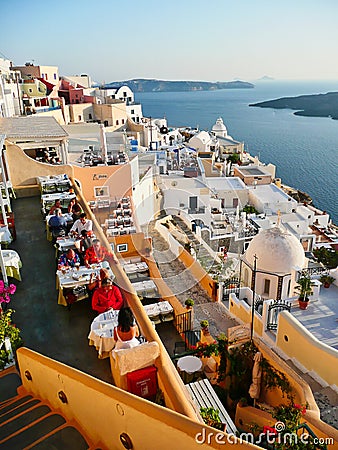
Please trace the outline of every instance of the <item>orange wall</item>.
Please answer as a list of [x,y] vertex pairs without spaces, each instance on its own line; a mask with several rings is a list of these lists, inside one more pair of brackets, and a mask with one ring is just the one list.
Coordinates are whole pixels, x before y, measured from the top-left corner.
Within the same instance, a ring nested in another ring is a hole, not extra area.
[[217,298],[215,286],[216,285],[215,281],[211,278],[199,263],[199,262],[195,260],[191,254],[184,249],[183,248],[181,252],[178,257],[179,261],[180,260],[196,279],[199,283],[201,287],[205,290],[209,297],[215,301]]
[[[20,348],[17,353],[23,385],[20,389],[23,396],[27,392],[49,403],[53,409],[62,413],[70,422],[75,421],[88,441],[90,448],[115,449],[120,449],[120,434],[124,432],[130,437],[135,450],[152,449],[172,450],[174,442],[180,443],[180,447],[186,450],[196,450],[202,447],[195,440],[196,434],[201,432],[203,428],[210,432],[216,431],[198,422],[194,414],[192,419],[128,393],[111,385],[58,362],[45,357],[25,348]],[[213,440],[211,445],[203,445],[203,448],[224,448]],[[67,403],[62,403],[59,399],[58,394],[62,390],[67,398]],[[249,445],[237,443],[237,447],[243,449]],[[28,370],[32,380],[27,379],[24,374]]]
[[6,152],[8,163],[10,170],[11,181],[14,188],[37,184],[36,177],[40,176],[57,175],[66,173],[70,178],[73,173],[73,167],[69,165],[52,165],[39,162],[27,156],[19,146],[10,143],[6,140]]
[[131,188],[132,184],[130,166],[129,164],[122,164],[124,165],[83,167],[74,166],[74,178],[80,181],[84,198],[89,201],[99,200],[94,196],[94,187],[109,186],[109,196],[111,200],[119,200],[125,196],[130,196]]

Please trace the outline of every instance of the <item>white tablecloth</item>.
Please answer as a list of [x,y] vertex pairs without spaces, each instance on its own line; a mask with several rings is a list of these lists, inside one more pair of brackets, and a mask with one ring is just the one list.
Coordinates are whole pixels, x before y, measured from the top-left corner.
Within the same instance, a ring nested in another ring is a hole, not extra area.
[[202,366],[202,362],[198,357],[194,356],[184,356],[177,361],[177,366],[180,370],[185,372],[189,374],[192,374],[201,370]]
[[115,346],[114,333],[114,329],[118,324],[118,315],[119,311],[111,310],[110,311],[100,314],[95,318],[91,325],[90,332],[88,336],[89,341],[89,345],[94,345],[98,353],[98,358],[104,358],[109,357],[109,353]]
[[75,242],[76,244],[77,239],[73,238],[71,238],[67,236],[68,237],[61,238],[57,238],[56,243],[57,244],[60,251],[63,252],[71,248],[74,249],[76,248]]
[[91,275],[97,276],[99,273],[101,267],[100,263],[96,265],[91,265],[94,267],[88,268],[85,266],[80,266],[78,271],[76,268],[67,268],[67,271],[63,274],[61,270],[56,271],[57,279],[57,284],[59,288],[67,288],[89,284]]
[[8,244],[12,242],[12,238],[11,234],[6,226],[2,227],[0,227],[0,242],[3,244]]
[[22,267],[22,263],[20,258],[17,252],[13,250],[1,250],[7,275],[8,276],[15,278],[20,281],[21,281],[20,268]]
[[58,200],[70,200],[76,197],[76,193],[62,192],[60,193],[45,194],[41,195],[41,200],[43,203],[49,201],[47,202]]
[[158,292],[157,287],[153,280],[148,280],[144,281],[132,283],[133,286],[138,295],[140,295],[144,297],[150,297],[154,296],[154,297],[158,295]]
[[149,270],[147,263],[142,261],[143,262],[139,262],[130,264],[125,264],[123,267],[123,268],[126,273],[126,274],[139,273],[145,272]]

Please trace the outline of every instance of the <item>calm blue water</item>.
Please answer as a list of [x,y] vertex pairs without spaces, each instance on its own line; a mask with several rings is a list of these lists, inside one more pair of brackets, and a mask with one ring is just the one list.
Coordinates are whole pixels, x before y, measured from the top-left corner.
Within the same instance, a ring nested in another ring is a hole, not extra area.
[[282,178],[282,182],[306,192],[312,196],[314,205],[329,212],[334,223],[338,224],[337,180],[338,152],[338,122],[327,118],[316,118],[295,116],[292,111],[249,107],[251,103],[282,97],[338,91],[338,82],[265,81],[256,83],[254,89],[187,92],[177,93],[144,93],[135,95],[135,101],[142,103],[144,116],[167,117],[169,126],[197,126],[201,129],[210,130],[218,117],[222,117],[229,133],[234,139],[245,142],[245,148],[253,155],[258,155],[263,162],[267,163],[271,162],[277,166],[277,177]]

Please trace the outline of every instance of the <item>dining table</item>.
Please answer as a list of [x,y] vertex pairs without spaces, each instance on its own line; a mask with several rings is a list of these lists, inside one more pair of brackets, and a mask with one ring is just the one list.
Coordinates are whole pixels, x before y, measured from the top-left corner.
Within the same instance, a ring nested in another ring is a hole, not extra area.
[[0,226],[0,241],[1,245],[7,246],[8,245],[11,243],[13,239],[11,234],[8,228],[8,226]]
[[[52,234],[49,225],[49,221],[52,216],[53,218],[53,214],[48,214],[45,219],[46,223],[46,236],[48,241],[52,241]],[[72,222],[73,224],[73,217],[71,213],[64,213],[62,214],[65,219],[66,219],[67,223],[67,227],[69,227],[70,229]]]
[[90,346],[94,346],[98,352],[98,358],[103,359],[109,357],[109,353],[114,349],[116,342],[114,338],[114,329],[118,324],[118,315],[119,311],[115,310],[110,310],[100,314],[95,318],[91,324],[90,331],[88,337]]
[[188,355],[183,357],[179,358],[177,362],[177,367],[183,380],[185,384],[189,383],[193,381],[201,374],[202,366],[202,360],[195,356]]
[[20,268],[22,267],[22,263],[19,255],[16,251],[12,250],[5,249],[1,251],[4,262],[6,272],[7,276],[17,279],[18,281],[22,281],[21,280]]
[[[91,279],[93,279],[99,275],[101,264],[92,264],[89,268],[85,266],[69,267],[65,267],[61,270],[57,270],[56,275],[56,288],[58,291],[58,304],[65,306],[69,306],[69,305],[65,297],[65,290],[77,288],[82,286],[86,286],[90,283]],[[84,296],[83,298],[88,298],[88,294],[86,297]]]
[[152,280],[145,280],[143,281],[133,282],[132,285],[134,288],[137,294],[138,295],[142,297],[148,297],[148,298],[152,297],[156,298],[158,295],[158,289],[154,281]]

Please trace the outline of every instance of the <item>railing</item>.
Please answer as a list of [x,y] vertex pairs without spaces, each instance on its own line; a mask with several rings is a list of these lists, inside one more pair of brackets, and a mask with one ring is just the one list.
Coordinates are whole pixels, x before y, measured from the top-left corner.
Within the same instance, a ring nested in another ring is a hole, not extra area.
[[318,267],[306,268],[301,270],[297,272],[297,279],[296,281],[303,277],[310,277],[314,275],[319,275],[323,273],[323,272],[327,272],[328,269],[326,267],[322,266],[323,267]]
[[291,303],[284,300],[276,300],[268,307],[267,324],[267,329],[270,330],[277,330],[278,320],[278,316],[280,312],[285,311],[285,310],[290,312],[291,308]]
[[182,334],[192,329],[192,317],[191,310],[190,310],[186,312],[175,316],[174,324],[178,332],[178,333]]

